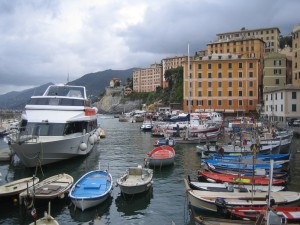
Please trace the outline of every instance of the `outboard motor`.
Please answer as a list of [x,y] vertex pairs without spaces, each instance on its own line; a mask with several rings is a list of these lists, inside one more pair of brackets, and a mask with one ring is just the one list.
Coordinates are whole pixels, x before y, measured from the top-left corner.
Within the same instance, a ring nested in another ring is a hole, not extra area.
[[215,204],[217,208],[217,212],[220,214],[227,214],[227,204],[224,198],[220,197],[217,197],[215,201]]

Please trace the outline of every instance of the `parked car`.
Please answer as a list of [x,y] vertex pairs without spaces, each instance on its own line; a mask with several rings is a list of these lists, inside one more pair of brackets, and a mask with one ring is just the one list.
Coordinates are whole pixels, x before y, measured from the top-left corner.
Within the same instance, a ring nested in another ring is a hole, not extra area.
[[288,120],[288,124],[289,126],[293,126],[295,120],[297,120],[297,118],[293,118]]

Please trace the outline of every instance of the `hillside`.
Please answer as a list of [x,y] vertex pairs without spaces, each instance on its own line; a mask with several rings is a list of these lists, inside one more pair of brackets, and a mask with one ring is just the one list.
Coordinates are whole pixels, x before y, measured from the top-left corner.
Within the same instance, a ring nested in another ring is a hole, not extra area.
[[[109,83],[112,78],[120,78],[125,85],[127,78],[132,77],[133,72],[134,68],[125,70],[109,70],[101,71],[94,73],[87,74],[76,80],[69,82],[68,84],[72,85],[85,86],[87,90],[87,95],[89,96],[91,95],[98,96],[105,91],[105,87],[109,86]],[[26,104],[29,100],[31,96],[36,95],[42,95],[48,86],[54,83],[48,83],[40,86],[22,91],[17,92],[17,91],[10,92],[0,96],[0,109],[9,109],[22,110]]]

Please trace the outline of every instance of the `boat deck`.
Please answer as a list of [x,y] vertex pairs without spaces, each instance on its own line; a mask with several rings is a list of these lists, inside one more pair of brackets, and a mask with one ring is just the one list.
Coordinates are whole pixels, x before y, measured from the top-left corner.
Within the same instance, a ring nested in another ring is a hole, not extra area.
[[107,191],[110,186],[109,184],[108,186],[108,182],[106,177],[88,177],[79,184],[77,184],[75,189],[74,190],[73,195],[79,197],[86,197],[95,195],[99,195],[99,193],[103,193]]

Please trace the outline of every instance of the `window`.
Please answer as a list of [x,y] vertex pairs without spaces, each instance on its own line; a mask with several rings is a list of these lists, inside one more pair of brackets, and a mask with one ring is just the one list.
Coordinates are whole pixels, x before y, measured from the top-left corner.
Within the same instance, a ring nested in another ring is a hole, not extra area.
[[198,100],[198,105],[202,105],[201,106],[203,105],[203,100]]
[[222,82],[218,82],[218,87],[222,87]]
[[218,96],[222,96],[222,91],[218,91]]
[[232,82],[228,82],[228,87],[232,87]]
[[253,87],[253,81],[249,81],[249,87]]
[[222,69],[222,64],[220,62],[218,65],[218,69]]
[[243,77],[243,73],[241,72],[239,72],[239,78],[242,78]]
[[220,71],[218,74],[218,78],[222,78],[222,73]]
[[208,78],[212,78],[212,74],[210,73],[208,73]]
[[208,91],[208,96],[211,97],[212,96],[212,92],[210,91]]
[[232,78],[232,72],[228,72],[228,78]]
[[228,63],[228,69],[232,69],[232,63]]
[[239,96],[243,96],[242,91],[239,91]]
[[221,106],[222,105],[222,101],[220,100],[218,100],[218,106]]
[[208,69],[212,69],[212,67],[210,63],[208,65]]
[[281,104],[281,112],[283,112],[283,104]]
[[198,69],[202,69],[202,64],[198,64]]
[[239,87],[242,87],[243,85],[242,86],[243,82],[241,81],[239,81]]
[[198,91],[198,96],[201,97],[202,96],[202,92],[200,91]]
[[253,68],[253,63],[251,61],[249,64],[249,68]]
[[202,78],[202,73],[198,73],[198,78]]
[[208,87],[212,87],[212,82],[208,82]]
[[281,92],[281,99],[283,99],[283,92]]
[[279,79],[275,79],[275,84],[278,85],[279,85]]
[[249,77],[252,78],[253,76],[253,72],[251,70],[249,73]]
[[253,105],[253,100],[249,100],[249,105],[253,106],[251,105]]
[[239,67],[237,68],[243,68],[242,65],[242,63],[239,63]]
[[202,82],[198,82],[198,88],[201,88],[202,86]]
[[232,96],[232,91],[228,91],[228,96]]
[[211,100],[208,100],[208,106],[209,106],[213,105],[211,104]]
[[297,99],[297,93],[296,92],[292,92],[292,99]]
[[241,106],[243,105],[243,101],[241,100],[238,101],[240,107]]
[[253,91],[249,91],[249,96],[253,96]]
[[296,104],[292,104],[292,112],[296,112],[297,110]]
[[232,106],[232,100],[228,100],[228,106]]

